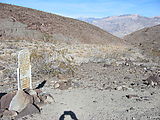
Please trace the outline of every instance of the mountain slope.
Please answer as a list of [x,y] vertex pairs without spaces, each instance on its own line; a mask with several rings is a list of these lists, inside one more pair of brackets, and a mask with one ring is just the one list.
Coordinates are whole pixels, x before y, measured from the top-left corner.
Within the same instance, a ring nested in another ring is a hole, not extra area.
[[[58,41],[68,43],[90,43],[103,44],[114,43],[118,43],[122,42],[122,40],[92,25],[88,24],[84,22],[69,18],[60,16],[57,15],[44,12],[28,8],[21,7],[13,5],[4,4],[0,3],[0,19],[8,19],[13,21],[11,22],[18,22],[27,26],[24,27],[28,30],[34,30],[38,31],[42,33],[48,34],[49,36],[50,37],[57,40]],[[3,28],[1,28],[1,31],[3,31]]]
[[152,56],[154,56],[153,58],[157,57],[160,61],[160,25],[158,25],[151,27],[142,29],[138,31],[132,33],[124,37],[125,40],[130,43],[136,46],[137,46],[142,49],[145,54]]
[[130,15],[124,15],[108,17],[96,19],[97,18],[91,18],[93,19],[87,18],[89,19],[85,18],[80,18],[80,20],[88,22],[99,27],[116,36],[122,37],[126,35],[141,29],[147,27],[156,26],[154,25],[160,24],[160,17],[156,17],[150,18],[137,15],[132,15],[128,14]]

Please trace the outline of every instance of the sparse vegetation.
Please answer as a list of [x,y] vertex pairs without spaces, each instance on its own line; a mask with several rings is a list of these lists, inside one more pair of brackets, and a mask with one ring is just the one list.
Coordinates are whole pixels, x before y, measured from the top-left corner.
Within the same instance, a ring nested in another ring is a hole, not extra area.
[[153,52],[151,53],[153,56],[157,56],[158,57],[159,56],[160,58],[160,50],[156,49],[154,49],[150,52]]
[[[74,75],[74,71],[76,67],[75,66],[73,63],[74,62],[70,60],[66,57],[65,56],[67,51],[65,50],[57,50],[59,51],[54,50],[49,52],[50,51],[40,50],[39,51],[34,49],[35,50],[32,50],[31,56],[31,60],[33,65],[33,69],[35,73],[47,75],[52,76],[59,76],[59,74],[70,74],[72,76]],[[55,58],[52,57],[55,56]],[[53,54],[55,53],[56,55]]]

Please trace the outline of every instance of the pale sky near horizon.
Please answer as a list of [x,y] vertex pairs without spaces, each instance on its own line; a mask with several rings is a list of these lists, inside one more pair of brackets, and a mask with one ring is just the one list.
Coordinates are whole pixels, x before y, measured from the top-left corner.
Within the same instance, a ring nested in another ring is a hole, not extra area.
[[20,6],[27,7],[35,9],[40,10],[47,12],[54,13],[60,15],[74,18],[83,17],[101,17],[114,16],[126,14],[137,14],[148,17],[159,16],[160,16],[160,0],[0,0],[1,3],[5,3],[12,4]]

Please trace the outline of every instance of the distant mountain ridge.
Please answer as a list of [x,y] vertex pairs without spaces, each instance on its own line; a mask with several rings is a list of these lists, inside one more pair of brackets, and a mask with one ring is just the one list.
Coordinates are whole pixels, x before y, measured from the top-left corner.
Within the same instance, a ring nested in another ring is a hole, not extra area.
[[124,14],[126,15],[114,16],[107,17],[101,18],[78,18],[78,19],[89,23],[99,27],[108,32],[116,36],[120,37],[124,37],[126,35],[136,31],[142,29],[146,27],[150,27],[160,24],[160,16],[151,17],[147,17],[141,16],[137,14]]

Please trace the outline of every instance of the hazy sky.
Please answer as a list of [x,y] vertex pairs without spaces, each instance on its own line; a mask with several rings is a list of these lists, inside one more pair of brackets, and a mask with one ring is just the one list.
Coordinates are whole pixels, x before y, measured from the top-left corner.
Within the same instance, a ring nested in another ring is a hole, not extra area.
[[139,14],[141,15],[150,17],[155,16],[160,16],[160,0],[0,0],[0,2],[13,4],[16,5],[27,7],[44,11],[61,15],[75,18],[80,17],[103,17],[119,15],[126,14]]

